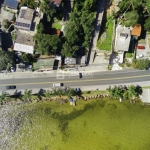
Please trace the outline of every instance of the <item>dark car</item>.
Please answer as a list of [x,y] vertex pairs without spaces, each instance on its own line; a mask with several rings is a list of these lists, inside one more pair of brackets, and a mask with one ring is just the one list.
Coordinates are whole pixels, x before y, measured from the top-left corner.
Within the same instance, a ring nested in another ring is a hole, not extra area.
[[79,73],[79,78],[82,78],[82,73]]
[[8,85],[10,86],[6,86],[6,90],[12,89],[16,89],[16,86],[14,85]]

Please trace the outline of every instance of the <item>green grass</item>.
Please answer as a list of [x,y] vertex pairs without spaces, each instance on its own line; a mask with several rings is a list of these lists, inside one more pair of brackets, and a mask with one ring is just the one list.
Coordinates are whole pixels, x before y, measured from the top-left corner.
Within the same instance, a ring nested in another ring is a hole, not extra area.
[[52,28],[54,28],[58,30],[61,30],[62,25],[61,27],[60,22],[59,20],[57,21],[52,24]]
[[[101,50],[105,50],[110,51],[111,50],[111,46],[113,33],[113,27],[114,23],[113,23],[112,19],[108,19],[106,32],[102,34],[97,43],[97,47]],[[105,38],[105,34],[107,37],[108,38]]]
[[132,58],[132,53],[126,53],[126,58]]
[[[90,100],[88,101],[78,101],[76,107],[70,106],[69,104],[59,105],[54,102],[49,102],[39,103],[28,105],[23,108],[26,113],[25,119],[26,121],[22,127],[20,128],[19,133],[14,135],[15,146],[15,150],[25,149],[36,150],[88,150],[149,150],[150,145],[149,141],[150,137],[150,127],[149,129],[150,121],[149,117],[150,115],[150,108],[143,108],[139,102],[134,105],[129,103],[129,101],[123,101],[121,104],[117,99],[116,101],[106,100]],[[11,148],[13,149],[13,145]]]

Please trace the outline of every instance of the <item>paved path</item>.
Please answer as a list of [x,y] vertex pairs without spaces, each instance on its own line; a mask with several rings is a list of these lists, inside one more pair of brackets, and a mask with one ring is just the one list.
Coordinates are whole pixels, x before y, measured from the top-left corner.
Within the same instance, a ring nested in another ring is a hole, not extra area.
[[89,64],[92,64],[93,62],[95,52],[96,48],[99,35],[101,25],[103,16],[104,10],[106,3],[107,0],[99,0],[98,4],[98,8],[95,22],[94,31],[92,37],[92,38],[89,50],[88,59],[89,60],[87,60]]

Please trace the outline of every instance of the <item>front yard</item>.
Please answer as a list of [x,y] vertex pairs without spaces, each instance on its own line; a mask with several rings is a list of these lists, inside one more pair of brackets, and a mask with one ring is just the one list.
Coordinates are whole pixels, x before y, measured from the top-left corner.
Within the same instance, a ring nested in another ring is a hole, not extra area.
[[[105,50],[110,51],[111,49],[112,40],[113,32],[113,27],[114,23],[112,18],[110,17],[108,17],[106,24],[106,29],[102,34],[99,39],[97,43],[97,47],[101,50]],[[103,26],[102,28],[104,28]]]

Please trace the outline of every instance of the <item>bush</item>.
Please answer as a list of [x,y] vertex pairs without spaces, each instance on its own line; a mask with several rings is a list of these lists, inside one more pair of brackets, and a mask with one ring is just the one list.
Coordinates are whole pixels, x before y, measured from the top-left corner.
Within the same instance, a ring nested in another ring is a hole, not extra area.
[[131,64],[130,63],[126,63],[127,68],[128,67],[131,67]]
[[144,70],[148,68],[149,68],[150,64],[150,63],[149,59],[136,59],[138,60],[133,59],[132,63],[132,67],[135,69]]
[[122,63],[117,64],[121,67],[124,67],[124,64]]

